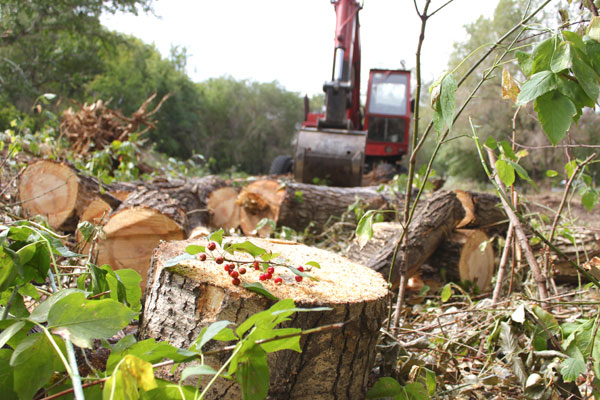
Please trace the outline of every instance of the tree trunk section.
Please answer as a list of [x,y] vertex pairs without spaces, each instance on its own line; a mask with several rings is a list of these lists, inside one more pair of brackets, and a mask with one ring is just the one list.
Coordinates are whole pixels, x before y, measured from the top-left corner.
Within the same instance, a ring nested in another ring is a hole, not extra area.
[[24,172],[19,183],[19,197],[27,216],[41,215],[47,218],[50,225],[53,229],[71,232],[75,230],[80,216],[91,202],[96,198],[100,198],[112,207],[116,208],[120,204],[120,200],[107,193],[102,193],[100,188],[108,189],[105,185],[101,185],[96,179],[78,173],[66,164],[52,161],[42,160],[28,166]]
[[[296,282],[291,271],[283,266],[275,266],[275,274],[283,278],[283,284],[277,285],[271,280],[262,282],[263,286],[278,298],[292,298],[297,307],[329,306],[333,310],[297,313],[283,326],[299,328],[304,330],[339,322],[347,322],[342,329],[329,330],[304,336],[300,340],[302,354],[287,350],[269,354],[270,380],[269,399],[362,399],[365,395],[370,370],[375,360],[375,346],[385,314],[388,292],[385,281],[375,272],[336,254],[291,242],[253,238],[253,243],[288,260],[287,264],[297,267],[311,261],[319,262],[321,269],[312,268],[308,273],[318,279],[318,283],[306,278],[301,282]],[[187,260],[172,268],[163,268],[164,262],[185,252],[185,247],[190,244],[206,245],[205,240],[163,243],[155,250],[149,275],[145,306],[140,321],[140,337],[167,341],[177,346],[186,347],[198,336],[202,328],[218,320],[230,320],[237,326],[251,315],[269,307],[273,302],[240,286],[234,286],[222,267],[211,261]],[[219,379],[209,392],[209,399],[235,399],[242,397],[237,383]],[[243,282],[258,282],[259,272],[249,268],[248,272],[241,276]],[[207,363],[217,368],[230,354],[223,354],[218,358],[208,358]],[[161,376],[174,380],[178,379],[181,368],[172,376],[167,368],[160,372]],[[235,253],[235,260],[252,262],[253,258],[245,254]],[[212,342],[207,345],[208,349],[222,346]],[[244,237],[231,240],[244,241]]]
[[[392,271],[391,280],[393,286],[397,286],[399,279],[399,272],[401,264],[406,262],[409,276],[415,273],[419,266],[429,258],[437,248],[452,232],[465,213],[461,204],[454,192],[441,191],[435,193],[427,200],[414,218],[409,228],[406,247],[401,247],[397,254],[395,265]],[[402,235],[403,227],[398,223],[373,223],[373,238],[367,242],[365,246],[361,247],[356,239],[348,250],[348,257],[357,262],[383,274],[384,278],[388,278],[395,248]]]
[[208,196],[207,205],[210,217],[209,226],[216,229],[222,228],[225,232],[229,232],[238,228],[240,224],[240,207],[237,200],[240,189],[227,186],[216,189]]
[[[270,219],[276,222],[278,226],[286,226],[298,231],[302,231],[310,225],[312,230],[321,231],[326,224],[332,220],[339,219],[358,198],[363,202],[364,209],[390,209],[400,207],[403,199],[396,200],[391,196],[387,196],[378,192],[372,187],[363,187],[347,188],[323,186],[290,182],[282,183],[275,180],[259,180],[248,185],[243,189],[238,198],[240,206],[240,226],[245,235],[253,235],[258,223],[264,218]],[[257,232],[261,236],[267,236],[271,228],[265,226]]]
[[480,230],[457,229],[450,234],[448,238],[441,243],[432,255],[426,262],[435,272],[422,275],[445,282],[449,281],[460,282],[471,282],[482,290],[489,289],[495,266],[495,258],[492,244],[486,243],[489,239],[486,233]]

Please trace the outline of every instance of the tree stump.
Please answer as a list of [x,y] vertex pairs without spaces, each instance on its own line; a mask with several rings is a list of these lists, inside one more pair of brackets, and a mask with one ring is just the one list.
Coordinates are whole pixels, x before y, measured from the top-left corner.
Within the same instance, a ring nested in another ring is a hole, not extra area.
[[47,217],[49,224],[53,229],[73,232],[75,230],[80,216],[92,200],[98,197],[115,209],[120,204],[120,200],[107,193],[101,193],[101,184],[94,178],[80,174],[66,164],[45,160],[41,160],[28,166],[24,172],[19,183],[19,197],[27,216],[41,215]]
[[[302,354],[287,350],[269,354],[270,380],[269,398],[278,399],[362,399],[365,395],[369,372],[375,360],[375,346],[386,310],[388,292],[385,280],[377,273],[336,254],[291,242],[253,238],[251,242],[288,260],[285,264],[297,267],[311,261],[320,263],[321,268],[312,268],[309,274],[319,279],[317,283],[307,278],[298,283],[289,269],[281,266],[275,266],[275,273],[283,278],[283,285],[276,285],[272,280],[262,282],[265,288],[278,298],[292,298],[298,307],[328,306],[333,310],[296,313],[287,325],[305,330],[338,322],[347,322],[342,329],[330,330],[303,336],[300,341]],[[238,325],[251,315],[269,307],[274,302],[240,286],[234,286],[222,266],[210,261],[187,260],[172,268],[162,268],[166,261],[185,252],[185,247],[191,244],[206,245],[205,240],[161,243],[154,253],[149,277],[144,310],[140,324],[140,337],[167,341],[179,347],[186,347],[193,341],[204,327],[218,320],[228,320]],[[236,382],[219,379],[209,395],[209,399],[227,399],[242,398]],[[258,282],[259,271],[249,270],[241,279],[246,282]],[[225,354],[222,359],[209,359],[208,364],[219,365],[229,354]],[[235,254],[237,260],[252,260],[251,256]],[[177,380],[177,373],[168,377]],[[237,242],[246,238],[230,239]]]
[[[333,219],[341,217],[358,199],[362,200],[365,209],[391,209],[400,207],[403,199],[397,199],[379,192],[373,187],[355,187],[351,188],[322,186],[292,182],[281,183],[275,180],[258,180],[246,186],[239,195],[238,200],[240,207],[240,226],[245,235],[252,235],[258,223],[264,218],[272,219],[280,226],[286,226],[298,231],[302,231],[310,225],[314,231],[321,231],[327,222]],[[267,226],[258,231],[260,236],[266,236],[271,229]]]

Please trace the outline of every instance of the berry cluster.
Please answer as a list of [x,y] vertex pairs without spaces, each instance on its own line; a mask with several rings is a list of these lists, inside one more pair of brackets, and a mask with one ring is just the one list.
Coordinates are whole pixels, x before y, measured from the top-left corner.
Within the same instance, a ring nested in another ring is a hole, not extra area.
[[[261,262],[256,260],[250,261],[227,260],[221,255],[211,255],[215,263],[219,265],[225,263],[223,269],[232,279],[232,285],[241,285],[241,275],[246,274],[247,270],[244,265],[250,266],[258,272],[261,268]],[[259,281],[267,281],[273,279],[274,283],[279,285],[283,283],[283,279],[279,276],[273,277],[275,273],[275,268],[267,262],[262,262],[263,265],[269,265],[259,276]],[[213,241],[211,241],[207,244],[206,249],[211,252],[217,249],[217,244]],[[199,256],[200,261],[205,261],[208,257],[206,253],[200,253]],[[296,282],[301,282],[304,278],[298,274],[295,277]],[[301,272],[305,271],[304,267],[300,266],[296,269]]]

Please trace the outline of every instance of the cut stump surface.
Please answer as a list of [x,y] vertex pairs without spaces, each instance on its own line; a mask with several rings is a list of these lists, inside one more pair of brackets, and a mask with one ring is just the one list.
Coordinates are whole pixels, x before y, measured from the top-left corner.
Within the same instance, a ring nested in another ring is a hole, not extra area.
[[[269,397],[280,399],[332,399],[364,398],[369,373],[375,359],[375,346],[386,309],[388,291],[385,281],[380,274],[333,253],[290,242],[252,238],[251,242],[265,250],[281,254],[275,262],[297,267],[311,261],[319,262],[321,268],[312,267],[308,273],[317,278],[318,282],[305,278],[302,282],[295,282],[295,276],[286,266],[275,266],[275,274],[283,278],[283,284],[277,285],[271,280],[260,283],[279,299],[292,298],[297,307],[327,306],[333,310],[295,313],[287,325],[304,330],[339,322],[346,322],[343,328],[303,336],[300,341],[302,354],[287,350],[270,354],[268,358],[271,373]],[[189,244],[206,245],[206,240],[163,243],[155,250],[149,275],[144,313],[141,320],[140,331],[142,337],[166,340],[177,346],[186,347],[198,336],[202,328],[218,320],[228,320],[238,325],[254,313],[267,309],[274,302],[233,283],[221,266],[211,261],[187,260],[174,267],[164,268],[165,261],[184,253]],[[212,399],[241,398],[237,383],[220,379],[207,397]],[[242,282],[258,282],[259,272],[248,267],[248,272],[242,276]],[[226,253],[225,257],[250,262],[254,259],[245,253],[235,253],[234,257]],[[230,355],[225,354],[223,359],[208,361],[216,366]],[[173,377],[165,370],[166,377],[177,380],[177,373]],[[248,240],[244,238],[234,238],[235,242]]]

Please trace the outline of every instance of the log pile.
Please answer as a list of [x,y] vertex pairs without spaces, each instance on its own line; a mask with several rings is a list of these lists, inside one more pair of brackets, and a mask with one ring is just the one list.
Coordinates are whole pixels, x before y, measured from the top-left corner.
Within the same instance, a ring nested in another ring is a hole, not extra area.
[[[241,231],[245,235],[270,236],[271,224],[256,228],[265,218],[280,226],[286,226],[301,232],[307,229],[318,233],[331,222],[341,218],[353,205],[365,210],[401,210],[404,206],[404,197],[379,191],[373,187],[339,188],[263,179],[256,180],[243,187],[232,185],[215,176],[182,180],[156,179],[152,181],[104,185],[64,164],[48,161],[40,161],[29,166],[24,173],[19,186],[20,197],[27,215],[45,215],[54,229],[73,232],[78,222],[85,221],[103,225],[104,238],[95,246],[96,263],[109,264],[116,268],[134,268],[144,277],[149,267],[152,251],[159,242],[204,236],[221,227],[227,232]],[[504,228],[504,215],[496,205],[495,196],[479,193],[441,191],[426,199],[417,211],[408,233],[409,242],[398,253],[391,276],[393,284],[397,282],[399,264],[407,259],[410,274],[441,280],[447,279],[475,281],[482,289],[487,287],[494,268],[493,252],[490,246],[480,253],[479,245]],[[394,221],[374,225],[374,238],[363,248],[355,241],[345,254],[350,258],[379,272],[387,279],[395,246],[402,233],[402,226]]]

